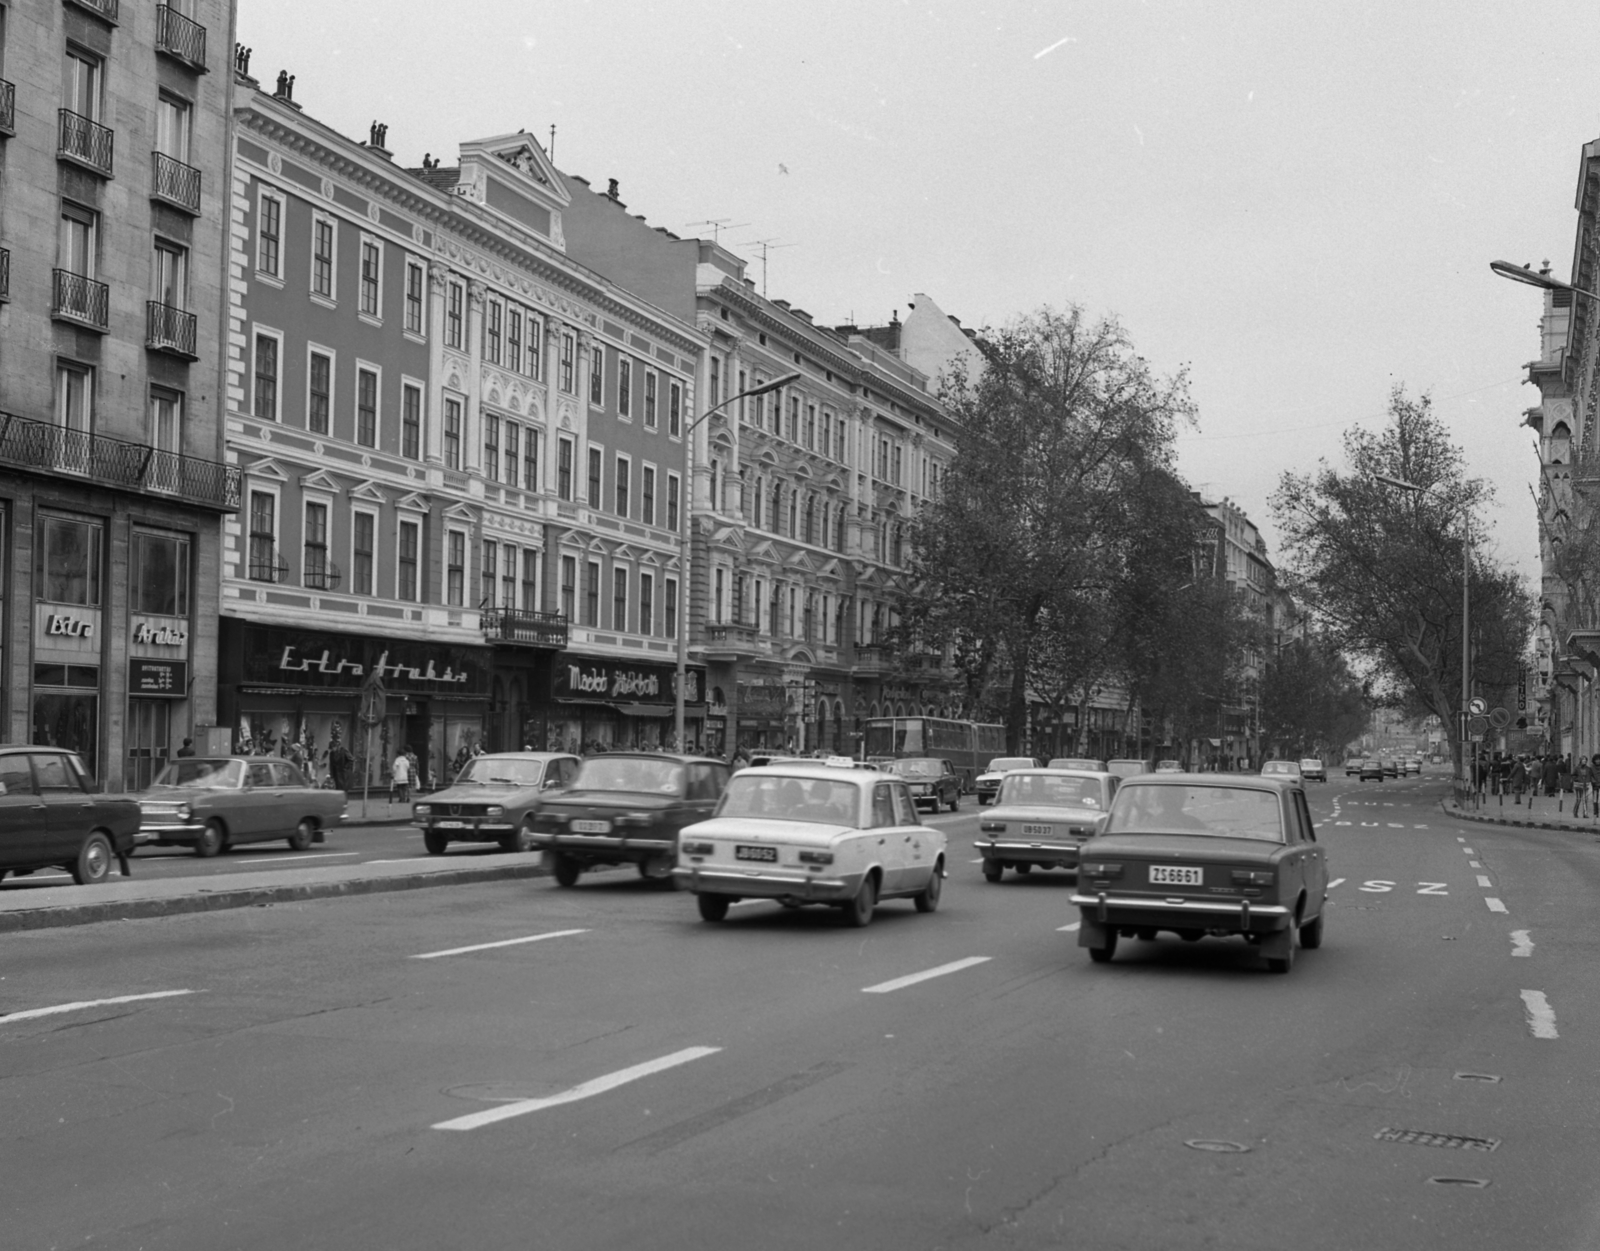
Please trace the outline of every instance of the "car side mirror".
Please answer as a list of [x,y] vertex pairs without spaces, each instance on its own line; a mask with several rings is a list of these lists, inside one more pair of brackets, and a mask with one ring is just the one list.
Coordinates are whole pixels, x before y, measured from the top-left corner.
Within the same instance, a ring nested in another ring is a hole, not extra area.
[[3,796],[7,794],[7,787],[4,782],[0,782],[0,796]]

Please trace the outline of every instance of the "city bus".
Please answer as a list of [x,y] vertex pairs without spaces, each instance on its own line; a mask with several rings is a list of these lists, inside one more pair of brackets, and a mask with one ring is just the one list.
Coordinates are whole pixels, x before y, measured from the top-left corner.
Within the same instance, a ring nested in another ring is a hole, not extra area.
[[985,769],[991,759],[1006,754],[1006,727],[1002,725],[917,716],[867,719],[865,727],[864,750],[867,759],[880,758],[931,757],[948,759],[960,777],[963,793],[970,793],[977,775]]

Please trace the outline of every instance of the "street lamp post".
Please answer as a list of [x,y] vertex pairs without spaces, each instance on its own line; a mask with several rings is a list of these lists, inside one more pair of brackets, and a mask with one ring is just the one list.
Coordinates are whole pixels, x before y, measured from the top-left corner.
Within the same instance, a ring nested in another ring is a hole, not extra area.
[[1571,292],[1593,300],[1600,300],[1600,296],[1587,290],[1554,278],[1548,274],[1536,271],[1528,266],[1518,266],[1509,262],[1497,260],[1490,262],[1490,269],[1497,275],[1507,279],[1546,290]]
[[687,426],[683,433],[683,487],[678,530],[680,591],[676,608],[677,646],[676,650],[675,727],[677,750],[684,751],[687,659],[690,587],[689,554],[694,498],[691,447],[693,433],[700,425],[717,412],[742,399],[763,395],[797,382],[802,376],[797,370],[731,396],[708,409]]
[[[1475,756],[1470,769],[1466,767],[1468,760],[1468,724],[1470,695],[1470,520],[1464,504],[1462,510],[1463,540],[1462,637],[1462,662],[1459,741],[1462,753],[1463,773],[1475,797]],[[1403,479],[1375,473],[1375,479],[1388,486],[1418,494],[1438,493],[1436,489],[1422,486]],[[1448,505],[1450,501],[1439,495]]]

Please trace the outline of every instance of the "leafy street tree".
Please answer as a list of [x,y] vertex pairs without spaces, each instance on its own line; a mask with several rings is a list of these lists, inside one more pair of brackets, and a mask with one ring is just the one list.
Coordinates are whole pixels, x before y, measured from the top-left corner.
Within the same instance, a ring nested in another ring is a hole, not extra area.
[[1266,754],[1296,758],[1340,752],[1366,729],[1372,710],[1360,682],[1351,671],[1344,654],[1324,636],[1315,634],[1291,641],[1267,659],[1261,681],[1259,714]]
[[1185,372],[1164,379],[1155,375],[1114,318],[1092,320],[1076,305],[1061,311],[1043,309],[979,339],[985,366],[976,378],[959,371],[947,381],[943,398],[954,419],[957,453],[938,500],[924,509],[913,525],[910,570],[914,593],[902,604],[905,629],[926,638],[951,639],[974,707],[991,680],[1003,671],[1008,682],[1004,702],[1009,751],[1018,752],[1025,725],[1030,681],[1046,681],[1062,700],[1104,671],[1104,637],[1119,613],[1115,590],[1128,570],[1134,507],[1153,474],[1170,472],[1177,426],[1193,419]]
[[[1464,475],[1462,458],[1425,397],[1413,400],[1398,386],[1390,395],[1388,426],[1376,433],[1352,427],[1344,436],[1346,471],[1322,463],[1310,474],[1283,473],[1271,504],[1286,546],[1288,581],[1332,645],[1369,664],[1376,679],[1400,701],[1438,716],[1447,728],[1459,768],[1463,542],[1470,545],[1470,611],[1476,681],[1491,691],[1514,681],[1534,618],[1533,600],[1517,576],[1494,561],[1486,550],[1484,525],[1476,516],[1491,494],[1485,482]],[[1405,491],[1378,481],[1380,474],[1424,487],[1423,492]]]

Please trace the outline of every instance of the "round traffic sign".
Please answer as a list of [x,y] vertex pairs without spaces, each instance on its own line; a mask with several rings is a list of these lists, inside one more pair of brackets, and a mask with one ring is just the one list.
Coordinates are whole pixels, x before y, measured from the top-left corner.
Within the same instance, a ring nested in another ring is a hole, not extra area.
[[1498,729],[1504,729],[1510,724],[1511,718],[1510,712],[1502,707],[1496,707],[1489,714],[1490,722]]
[[1469,735],[1480,740],[1487,732],[1489,728],[1489,719],[1478,714],[1469,719],[1468,726]]
[[1469,702],[1469,710],[1472,715],[1477,716],[1483,716],[1488,710],[1488,706],[1486,700],[1481,697],[1472,697]]

